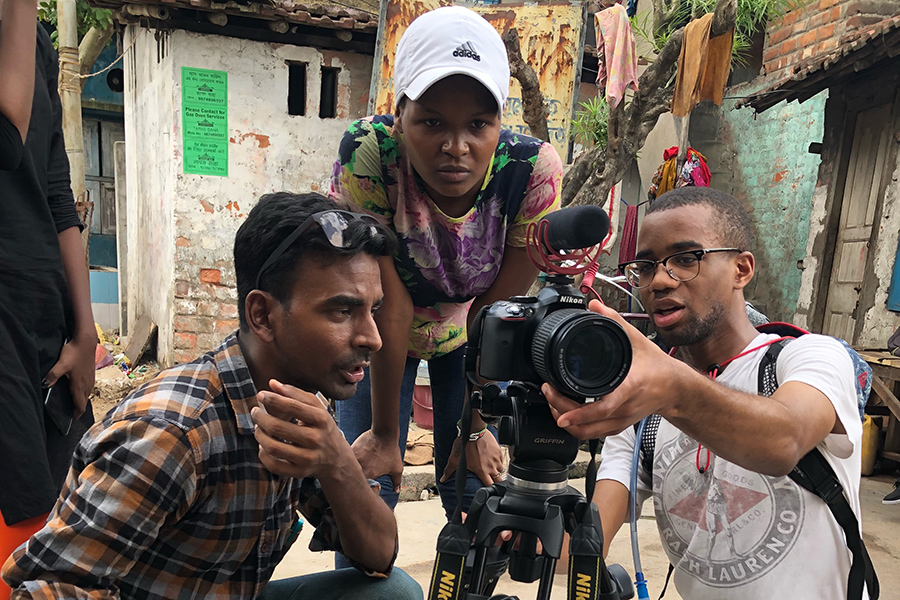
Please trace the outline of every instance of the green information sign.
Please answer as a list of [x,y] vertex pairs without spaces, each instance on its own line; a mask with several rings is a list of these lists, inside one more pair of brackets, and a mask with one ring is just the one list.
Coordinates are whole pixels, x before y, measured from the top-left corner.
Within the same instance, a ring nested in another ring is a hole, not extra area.
[[184,151],[185,173],[228,176],[228,152],[227,143],[216,140],[212,141],[207,141],[192,139],[184,139]]
[[227,137],[227,110],[223,108],[215,108],[183,106],[183,125],[185,133],[185,137],[220,140]]
[[186,67],[182,67],[182,116],[184,172],[190,174],[228,176],[227,72]]

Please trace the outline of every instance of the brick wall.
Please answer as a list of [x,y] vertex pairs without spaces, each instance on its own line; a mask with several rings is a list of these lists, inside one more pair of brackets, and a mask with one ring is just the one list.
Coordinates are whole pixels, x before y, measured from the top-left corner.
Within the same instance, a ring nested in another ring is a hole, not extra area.
[[191,252],[191,241],[181,236],[176,242],[176,260],[180,260],[176,268],[175,307],[173,323],[174,335],[174,362],[179,363],[190,362],[202,353],[214,348],[239,325],[235,275],[232,260],[214,260],[215,268],[200,268],[193,265],[191,258],[197,252]]
[[783,20],[771,24],[767,32],[767,41],[763,56],[765,74],[779,80],[791,74],[790,68],[800,62],[835,50],[842,42],[843,37],[859,29],[900,13],[900,2],[896,0],[810,0],[807,4],[786,14]]

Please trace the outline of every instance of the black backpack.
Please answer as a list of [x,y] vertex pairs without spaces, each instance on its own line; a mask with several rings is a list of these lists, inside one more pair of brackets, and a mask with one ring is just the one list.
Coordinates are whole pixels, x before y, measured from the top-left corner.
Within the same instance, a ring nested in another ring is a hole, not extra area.
[[[859,523],[844,493],[843,488],[830,465],[817,448],[813,449],[801,459],[789,475],[795,483],[822,499],[827,505],[844,533],[852,558],[848,581],[848,600],[862,600],[863,584],[867,587],[870,600],[879,600],[880,586],[872,563],[860,534]],[[809,332],[790,324],[773,322],[756,326],[761,333],[775,334],[785,338],[770,344],[760,364],[758,372],[758,395],[770,396],[777,390],[776,363],[779,354],[789,341]],[[640,442],[641,463],[646,473],[652,474],[656,436],[661,418],[658,414],[648,417]],[[872,370],[864,360],[843,340],[839,340],[849,352],[856,371],[856,386],[860,407],[864,406],[871,386]],[[671,564],[660,599],[664,593],[674,568]]]

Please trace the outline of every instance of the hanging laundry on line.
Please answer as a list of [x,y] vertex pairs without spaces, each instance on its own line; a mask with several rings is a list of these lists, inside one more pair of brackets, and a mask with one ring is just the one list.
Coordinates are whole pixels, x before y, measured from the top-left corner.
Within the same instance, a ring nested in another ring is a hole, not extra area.
[[615,108],[622,100],[627,88],[638,90],[636,43],[626,9],[618,3],[594,15],[595,21],[597,44],[598,66],[597,84],[610,107]]
[[701,100],[710,99],[717,105],[721,105],[730,70],[733,42],[733,29],[720,36],[710,38],[710,31],[714,13],[709,13],[700,18],[693,20],[685,27],[679,60],[672,106],[672,114],[677,117],[685,117]]
[[648,198],[651,202],[666,192],[676,188],[690,186],[709,187],[711,176],[705,157],[700,153],[692,148],[688,148],[685,162],[680,171],[677,170],[677,157],[678,147],[674,146],[665,151],[663,155],[664,162],[653,177],[648,192]]

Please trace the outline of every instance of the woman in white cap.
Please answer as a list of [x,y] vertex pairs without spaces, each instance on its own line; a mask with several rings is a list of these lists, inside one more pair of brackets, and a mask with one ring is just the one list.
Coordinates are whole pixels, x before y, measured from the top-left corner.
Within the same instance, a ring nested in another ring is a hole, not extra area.
[[[381,268],[385,300],[377,316],[384,347],[372,357],[371,367],[355,398],[337,403],[338,421],[369,477],[380,477],[383,498],[392,506],[396,505],[417,364],[427,359],[433,398],[435,465],[443,505],[449,517],[456,505],[452,473],[455,461],[446,470],[464,400],[463,357],[467,326],[484,304],[526,293],[538,273],[524,250],[526,226],[558,208],[563,165],[550,143],[501,129],[501,117],[508,94],[510,76],[506,49],[498,33],[478,14],[461,6],[439,8],[416,18],[402,37],[396,51],[394,82],[396,107],[394,115],[374,116],[353,123],[344,135],[332,176],[331,197],[375,216],[393,228],[400,240],[400,249],[396,257],[382,259]],[[475,491],[500,477],[502,466],[498,443],[475,414],[471,442],[467,445],[468,477],[463,509],[467,508]]]

